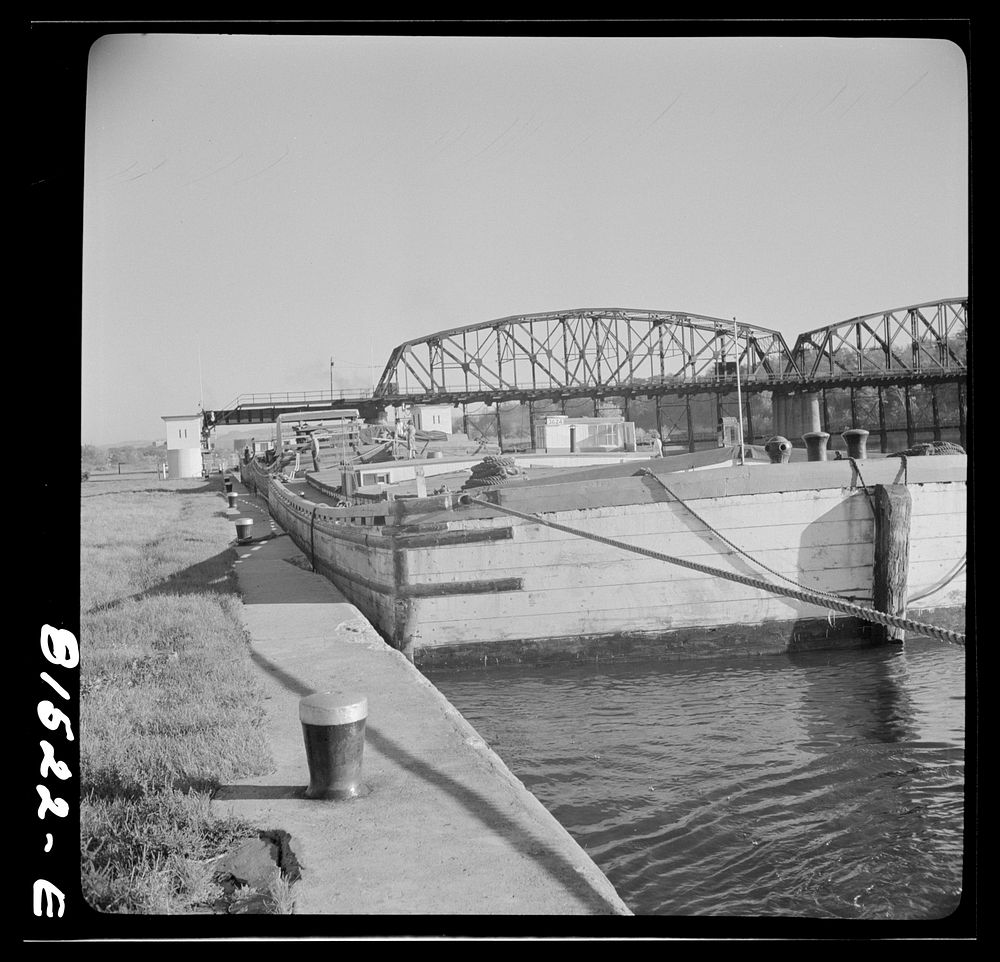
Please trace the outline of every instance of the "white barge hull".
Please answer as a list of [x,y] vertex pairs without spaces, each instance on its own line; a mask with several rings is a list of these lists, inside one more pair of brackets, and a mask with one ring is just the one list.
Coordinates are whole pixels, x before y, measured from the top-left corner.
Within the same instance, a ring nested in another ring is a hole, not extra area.
[[[871,644],[867,623],[822,607],[643,556],[482,507],[460,506],[455,494],[335,508],[301,497],[251,464],[245,479],[266,495],[274,519],[322,572],[371,620],[389,642],[420,664],[437,666],[553,660],[701,656],[734,653],[764,653]],[[907,484],[912,501],[909,547],[908,595],[915,600],[907,615],[954,627],[965,618],[966,462],[965,456],[865,460],[856,469],[847,461],[722,468],[708,472],[669,473],[666,462],[649,462],[673,494],[629,465],[616,472],[601,468],[578,480],[494,488],[479,497],[577,529],[733,573],[788,586],[774,571],[807,589],[835,594],[869,608],[872,603],[875,522],[867,484]],[[716,531],[745,552],[736,552]]]

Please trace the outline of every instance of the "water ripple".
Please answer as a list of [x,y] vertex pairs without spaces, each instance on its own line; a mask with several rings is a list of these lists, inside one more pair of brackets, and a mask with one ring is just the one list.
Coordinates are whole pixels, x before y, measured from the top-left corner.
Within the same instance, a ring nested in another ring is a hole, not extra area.
[[636,914],[691,915],[759,915],[838,918],[939,918],[952,911],[960,899],[964,824],[964,651],[918,638],[904,648],[704,662],[485,671],[432,676],[434,682],[591,855]]

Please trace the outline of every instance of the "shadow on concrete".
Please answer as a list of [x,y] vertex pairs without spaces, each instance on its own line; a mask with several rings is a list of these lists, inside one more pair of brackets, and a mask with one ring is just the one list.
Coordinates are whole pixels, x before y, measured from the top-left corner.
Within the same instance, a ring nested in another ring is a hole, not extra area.
[[285,537],[284,532],[272,532],[240,545],[234,540],[227,549],[207,559],[176,572],[163,581],[143,591],[94,606],[87,610],[85,614],[114,609],[125,603],[163,595],[198,594],[208,592],[219,594],[237,594],[233,564],[237,557],[236,552]]
[[205,560],[189,566],[171,575],[166,579],[143,591],[96,605],[86,611],[85,615],[115,609],[123,604],[163,595],[177,595],[210,593],[235,595],[237,591],[232,570],[235,545]]
[[[563,852],[549,846],[545,841],[531,835],[514,819],[501,810],[488,798],[415,756],[373,726],[369,720],[366,726],[366,740],[387,759],[452,796],[489,829],[512,843],[520,853],[534,860],[559,884],[569,893],[585,899],[594,897],[593,888]],[[251,653],[253,661],[289,691],[301,697],[315,693],[316,689],[282,669],[258,653]],[[251,793],[272,791],[279,792],[288,791],[290,786],[241,786],[223,785],[215,798],[243,797],[252,799],[265,797],[290,798],[299,796],[279,794],[268,796]],[[246,795],[236,797],[227,793],[245,791]]]
[[213,794],[213,799],[217,801],[246,800],[260,800],[305,799],[305,793],[307,786],[303,785],[288,786],[284,785],[223,785]]

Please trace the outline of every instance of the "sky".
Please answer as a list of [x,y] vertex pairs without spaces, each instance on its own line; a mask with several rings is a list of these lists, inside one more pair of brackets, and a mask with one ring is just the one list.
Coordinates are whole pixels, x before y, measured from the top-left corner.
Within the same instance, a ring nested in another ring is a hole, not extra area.
[[778,329],[790,343],[802,331],[872,312],[968,294],[968,79],[964,53],[941,38],[399,37],[110,34],[90,48],[86,114],[82,328],[82,442],[100,444],[165,437],[162,417],[226,407],[240,394],[330,390],[373,386],[396,344],[441,330],[517,314],[592,307],[685,311]]

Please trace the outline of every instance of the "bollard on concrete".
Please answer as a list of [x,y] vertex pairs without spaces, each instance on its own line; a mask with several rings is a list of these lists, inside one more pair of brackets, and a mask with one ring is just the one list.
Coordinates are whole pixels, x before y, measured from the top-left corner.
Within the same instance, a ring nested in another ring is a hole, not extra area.
[[240,517],[235,520],[237,535],[237,544],[249,544],[252,540],[253,518]]
[[789,461],[792,447],[791,443],[784,437],[776,435],[770,438],[765,444],[765,450],[770,459],[771,463],[786,463]]
[[829,433],[821,431],[813,431],[802,435],[807,449],[807,459],[810,461],[823,461],[827,460],[827,444],[830,436]]
[[234,492],[230,492],[227,494],[228,502],[228,507],[231,509],[236,509],[236,504],[237,494]]
[[842,436],[847,446],[847,457],[862,460],[867,458],[866,448],[869,431],[863,429],[853,428],[843,432]]
[[343,800],[359,796],[362,792],[361,778],[367,713],[367,698],[359,695],[324,692],[308,696],[300,700],[299,714],[302,725],[310,780],[304,796],[310,799]]
[[224,480],[224,487],[227,494],[233,491],[233,483],[232,478],[227,476]]

